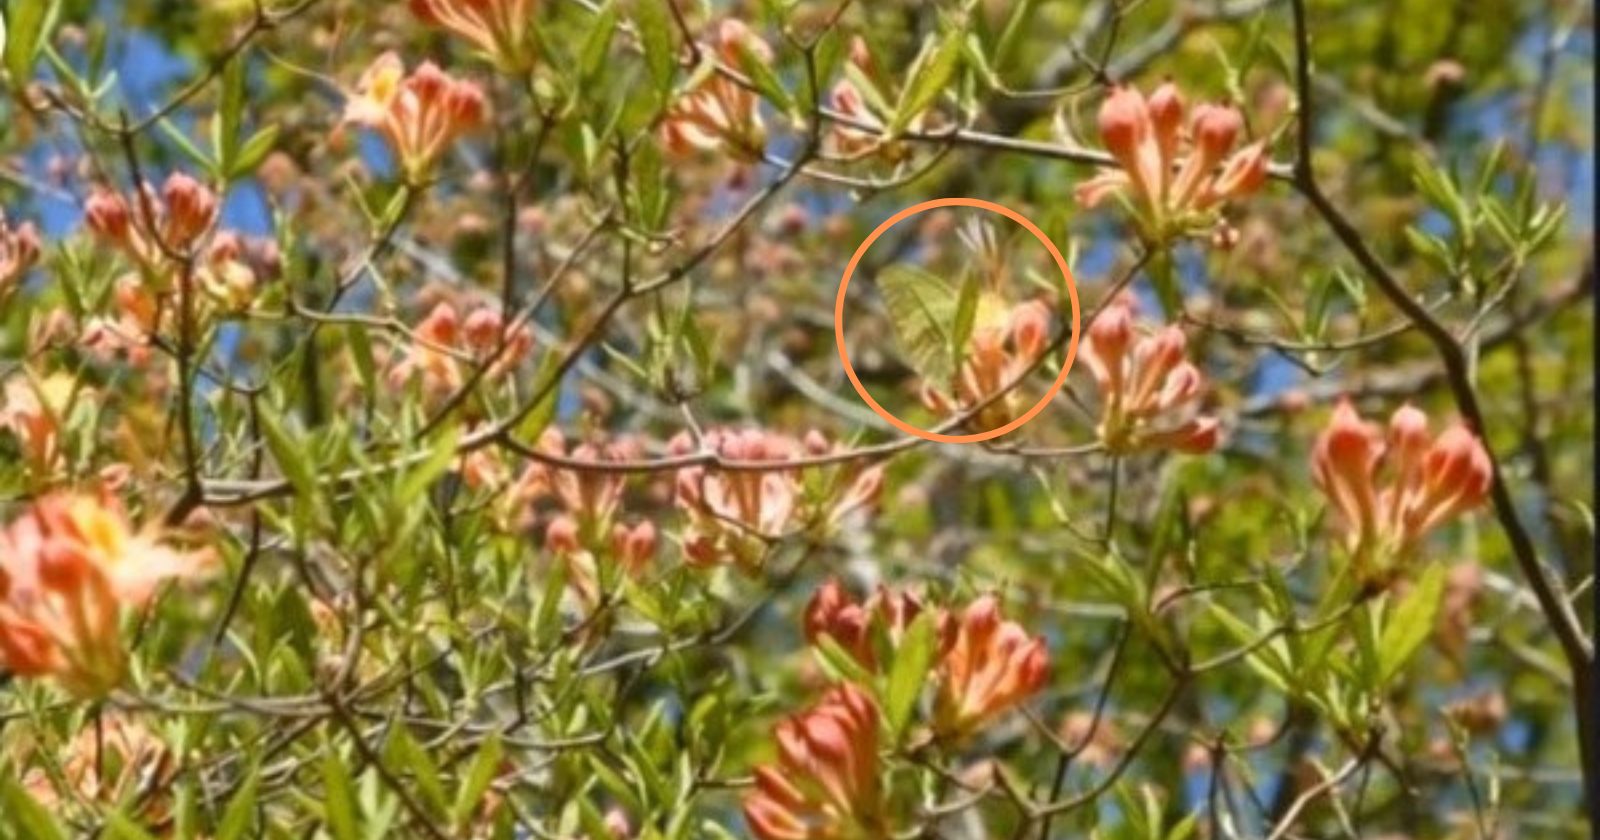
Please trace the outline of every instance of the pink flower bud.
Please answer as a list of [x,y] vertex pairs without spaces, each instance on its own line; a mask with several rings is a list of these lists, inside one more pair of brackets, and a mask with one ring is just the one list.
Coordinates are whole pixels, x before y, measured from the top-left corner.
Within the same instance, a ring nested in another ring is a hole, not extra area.
[[219,209],[217,196],[212,190],[184,173],[174,172],[169,176],[162,189],[162,197],[165,208],[165,221],[164,236],[169,247],[181,249],[187,247],[210,228],[216,219]]

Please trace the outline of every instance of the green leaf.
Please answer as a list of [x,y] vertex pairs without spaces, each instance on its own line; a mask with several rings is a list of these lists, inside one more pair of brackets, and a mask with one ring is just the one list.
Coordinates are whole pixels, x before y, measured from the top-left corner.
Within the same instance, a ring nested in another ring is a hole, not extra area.
[[908,126],[915,118],[932,105],[950,82],[960,65],[965,47],[964,32],[952,29],[938,47],[925,46],[909,74],[910,80],[903,91],[898,105],[885,133],[890,136],[896,135]]
[[211,158],[198,148],[190,138],[169,119],[161,119],[157,124],[158,128],[168,137],[181,152],[198,166],[211,173],[217,172],[218,168]]
[[113,840],[156,840],[155,836],[149,833],[119,810],[111,814],[106,820],[106,835]]
[[942,384],[949,382],[955,371],[955,360],[951,352],[953,344],[950,327],[953,323],[957,306],[956,293],[945,280],[921,269],[903,265],[892,265],[880,272],[877,281],[890,316],[898,345],[913,368],[924,377]]
[[965,350],[976,325],[980,296],[980,284],[976,272],[969,271],[966,275],[959,291],[953,322],[951,341],[951,355],[958,365],[965,356]]
[[884,698],[885,713],[892,739],[897,740],[910,719],[928,676],[936,650],[936,620],[932,611],[923,611],[911,624],[897,650],[890,670]]
[[317,484],[314,469],[306,457],[305,442],[292,439],[286,431],[280,418],[273,409],[263,405],[259,411],[260,426],[268,447],[280,469],[293,486],[297,495],[303,498],[312,498],[317,493]]
[[245,142],[230,166],[226,167],[225,174],[228,179],[234,179],[250,174],[274,148],[280,132],[280,125],[272,124],[257,131]]
[[343,757],[330,749],[323,761],[324,797],[324,813],[326,825],[336,840],[358,840],[357,810],[351,778]]
[[495,734],[486,740],[480,748],[466,779],[458,791],[453,813],[455,826],[463,827],[476,811],[499,770],[503,751],[499,735]]
[[824,634],[818,636],[812,647],[813,652],[825,672],[835,681],[855,682],[864,685],[871,685],[874,681],[873,675],[868,671],[847,651],[830,636]]
[[670,94],[677,63],[677,50],[671,29],[672,25],[666,15],[665,4],[656,0],[637,0],[634,5],[634,17],[646,65],[659,98]]
[[1386,684],[1395,677],[1432,632],[1441,600],[1446,576],[1443,564],[1435,563],[1430,565],[1416,584],[1403,598],[1385,623],[1379,644],[1380,684]]
[[793,98],[783,86],[774,71],[772,62],[757,55],[745,44],[741,42],[736,46],[739,59],[739,68],[748,78],[762,96],[785,113],[795,111]]
[[59,0],[17,0],[10,4],[9,32],[3,45],[4,49],[5,68],[9,72],[14,89],[19,90],[31,80],[32,70],[47,32],[52,27],[59,9]]
[[255,819],[259,773],[258,768],[252,766],[248,771],[245,780],[242,785],[229,801],[217,830],[215,840],[237,840],[245,836]]
[[601,68],[608,53],[618,20],[618,13],[614,2],[608,0],[598,13],[583,44],[579,60],[580,77],[585,80],[592,79]]
[[221,77],[221,96],[217,114],[212,126],[212,144],[219,170],[225,173],[231,173],[235,166],[240,147],[239,137],[245,98],[245,63],[242,55],[235,57],[226,64]]
[[4,813],[6,824],[21,830],[19,835],[34,840],[65,840],[66,836],[50,812],[36,801],[18,784],[14,772],[8,771],[0,775],[0,804],[5,805],[0,811]]

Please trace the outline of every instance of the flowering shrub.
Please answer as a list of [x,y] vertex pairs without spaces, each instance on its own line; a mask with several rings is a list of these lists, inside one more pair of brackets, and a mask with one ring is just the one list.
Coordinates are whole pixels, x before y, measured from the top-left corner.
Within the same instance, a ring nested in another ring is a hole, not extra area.
[[[1582,836],[1600,767],[1594,649],[1592,216],[1589,144],[1593,52],[1581,4],[1453,4],[1028,2],[692,3],[675,0],[237,0],[192,4],[59,2],[0,6],[0,838],[329,837],[848,840],[894,838],[1489,838]],[[1032,227],[957,202],[879,225],[925,199],[954,196],[1003,204]],[[1037,408],[1028,424],[969,445],[933,444],[891,421],[970,441]]]

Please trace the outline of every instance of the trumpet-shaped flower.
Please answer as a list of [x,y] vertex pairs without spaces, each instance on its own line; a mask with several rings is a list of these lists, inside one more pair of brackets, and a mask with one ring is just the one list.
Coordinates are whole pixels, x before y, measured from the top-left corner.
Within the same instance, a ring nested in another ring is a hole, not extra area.
[[463,366],[468,361],[483,365],[486,378],[493,380],[512,370],[525,359],[532,346],[532,333],[524,324],[506,328],[502,314],[492,308],[479,308],[463,320],[455,306],[440,301],[413,330],[414,340],[405,353],[390,367],[388,376],[392,388],[402,388],[414,378],[420,382],[423,393],[432,398],[442,397],[462,387],[467,379]]
[[487,120],[487,104],[482,90],[474,83],[453,78],[431,63],[424,63],[408,76],[403,62],[394,52],[382,55],[365,71],[346,107],[345,121],[377,130],[387,140],[399,159],[401,169],[408,183],[423,182],[438,159],[454,142],[482,128]]
[[1225,202],[1249,195],[1261,187],[1267,176],[1268,161],[1265,142],[1256,142],[1235,151],[1244,126],[1243,116],[1233,107],[1205,104],[1189,110],[1175,85],[1166,82],[1147,99],[1136,87],[1116,87],[1102,105],[1097,119],[1101,140],[1118,165],[1079,185],[1075,196],[1085,207],[1093,207],[1114,193],[1127,197],[1147,237],[1156,241],[1212,230],[1219,220],[1218,211]]
[[864,690],[849,683],[834,688],[811,710],[782,722],[774,729],[778,750],[777,764],[756,767],[754,788],[744,799],[744,813],[751,830],[762,840],[840,840],[888,836],[879,758],[878,710]]
[[953,636],[941,661],[941,682],[935,705],[936,728],[942,733],[957,736],[970,733],[983,724],[1011,709],[1041,688],[1048,674],[1049,660],[1042,638],[1031,638],[1018,623],[1002,620],[998,599],[991,595],[985,595],[972,602],[955,622]]
[[[1494,479],[1488,452],[1476,435],[1458,424],[1435,436],[1430,433],[1427,415],[1410,405],[1401,406],[1391,418],[1387,434],[1361,418],[1347,400],[1341,402],[1313,448],[1312,477],[1339,515],[1358,577],[1370,586],[1391,583],[1427,532],[1484,502]],[[1380,483],[1380,473],[1386,473],[1387,481]]]
[[[970,339],[968,351],[948,390],[927,382],[921,390],[922,400],[931,410],[946,414],[964,411],[983,403],[1024,375],[1036,365],[1047,347],[1051,317],[1049,307],[1041,301],[1029,301],[1014,307],[1004,326],[976,329]],[[1020,388],[1014,388],[983,408],[972,421],[983,428],[997,428],[1009,422],[1022,411],[1027,400]]]
[[164,579],[197,575],[209,564],[210,554],[181,552],[163,544],[160,533],[152,528],[135,530],[114,500],[88,495],[57,494],[43,498],[0,532],[0,665],[22,677],[53,677],[68,693],[84,699],[102,697],[122,681],[126,666],[126,649],[119,629],[124,607],[143,605]]
[[416,16],[427,24],[445,29],[469,41],[501,70],[510,73],[521,73],[531,69],[536,57],[533,26],[536,7],[534,0],[411,0],[410,6]]
[[1205,376],[1185,358],[1186,338],[1180,327],[1170,325],[1140,336],[1134,322],[1133,301],[1125,296],[1113,301],[1090,326],[1080,353],[1094,378],[1101,396],[1101,417],[1096,431],[1107,450],[1117,455],[1160,448],[1195,454],[1210,452],[1220,443],[1220,427],[1216,418],[1199,414],[1206,386]]
[[35,225],[29,221],[13,228],[6,220],[4,214],[0,212],[0,301],[4,300],[20,282],[25,274],[38,262],[41,248],[39,233]]
[[[760,96],[738,82],[721,74],[712,73],[674,103],[663,120],[660,130],[663,144],[669,152],[682,155],[695,151],[725,151],[745,159],[760,159],[766,146],[766,131],[760,112]],[[735,68],[743,67],[746,56],[755,61],[770,62],[773,56],[770,47],[742,22],[726,18],[716,29],[715,51],[723,63]]]

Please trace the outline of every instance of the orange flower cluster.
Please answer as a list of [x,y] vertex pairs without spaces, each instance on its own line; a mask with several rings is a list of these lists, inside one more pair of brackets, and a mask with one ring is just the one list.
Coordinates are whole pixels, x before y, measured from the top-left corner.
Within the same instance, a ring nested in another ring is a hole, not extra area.
[[[982,595],[957,614],[938,613],[939,641],[937,672],[939,691],[935,707],[935,729],[943,735],[957,737],[967,735],[1007,712],[1042,687],[1048,673],[1048,652],[1042,639],[1030,637],[1020,624],[1002,619],[998,599],[992,595]],[[863,603],[855,600],[832,578],[816,591],[805,612],[805,634],[813,643],[823,635],[829,636],[869,671],[877,672],[886,656],[897,650],[908,626],[924,609],[919,600],[907,593],[894,593],[882,587]]]
[[530,70],[537,56],[533,26],[536,7],[534,0],[411,0],[410,6],[414,14],[427,24],[445,29],[469,41],[503,72],[522,73]]
[[[849,61],[858,72],[861,82],[869,86],[866,91],[852,78],[841,78],[829,93],[829,105],[843,119],[834,121],[824,138],[824,152],[830,156],[851,159],[874,155],[889,163],[900,163],[909,156],[909,149],[904,142],[885,136],[887,114],[882,113],[888,100],[884,92],[888,88],[884,74],[880,71],[865,40],[857,35],[850,44]],[[924,114],[917,114],[908,123],[907,128],[914,131],[923,129]]]
[[[1375,424],[1363,421],[1346,399],[1338,405],[1329,423],[1315,443],[1312,458],[1312,476],[1340,516],[1358,578],[1368,585],[1386,586],[1400,571],[1424,536],[1438,526],[1484,503],[1494,477],[1489,454],[1477,436],[1460,423],[1433,437],[1426,414],[1408,404],[1392,414],[1387,435]],[[1388,482],[1380,486],[1380,468],[1388,470]]]
[[1198,414],[1206,386],[1205,376],[1185,358],[1186,336],[1178,326],[1169,325],[1142,336],[1136,334],[1133,299],[1124,296],[1116,300],[1092,322],[1079,354],[1093,375],[1101,396],[1101,417],[1096,431],[1107,450],[1117,455],[1160,448],[1195,454],[1212,451],[1220,442],[1220,427],[1216,418]]
[[878,709],[868,694],[856,685],[844,684],[832,689],[813,709],[779,723],[774,733],[778,748],[778,763],[755,768],[755,789],[743,799],[745,817],[755,835],[763,840],[834,840],[889,836],[879,761]]
[[1100,108],[1098,124],[1103,143],[1120,168],[1102,173],[1076,187],[1076,197],[1085,207],[1092,207],[1115,193],[1128,198],[1146,236],[1154,241],[1216,230],[1221,204],[1256,192],[1266,180],[1268,163],[1266,145],[1260,141],[1234,151],[1244,127],[1242,115],[1233,107],[1205,104],[1189,110],[1175,85],[1167,82],[1147,98],[1134,87],[1116,87]]
[[[955,377],[950,394],[930,383],[924,383],[921,393],[922,400],[929,409],[944,414],[957,413],[980,404],[1028,372],[1045,352],[1049,338],[1051,315],[1049,307],[1041,301],[1029,301],[1014,307],[1004,328],[976,329],[970,339],[969,351]],[[978,413],[974,420],[976,426],[986,429],[999,428],[1020,414],[1028,400],[1021,388],[1014,388]]]
[[[546,497],[554,499],[561,509],[545,528],[545,546],[567,565],[569,581],[580,602],[592,608],[602,599],[603,562],[611,562],[626,575],[637,578],[650,567],[658,546],[658,533],[655,524],[645,519],[631,525],[619,520],[626,484],[624,473],[597,469],[576,470],[536,462],[529,465],[511,494],[522,506]],[[569,450],[562,432],[550,427],[542,435],[535,449],[550,455],[602,466],[607,462],[628,461],[641,455],[638,443],[628,438],[604,443],[581,443]]]
[[[882,485],[882,468],[841,467],[833,490],[808,499],[798,470],[784,464],[806,458],[823,457],[836,449],[821,433],[813,430],[802,441],[757,429],[743,431],[716,429],[705,434],[704,447],[729,461],[772,465],[770,469],[742,467],[735,469],[694,466],[677,471],[675,501],[691,518],[683,539],[687,561],[696,567],[731,562],[747,570],[759,566],[767,544],[795,527],[829,526],[854,511],[874,505]],[[669,443],[669,451],[683,456],[696,450],[688,434],[681,434]]]
[[824,635],[830,637],[866,669],[876,672],[883,658],[879,651],[888,652],[898,648],[907,628],[923,610],[921,602],[908,592],[895,593],[882,586],[864,602],[857,602],[835,578],[829,578],[814,594],[807,607],[804,618],[804,630],[807,640],[814,644]]
[[488,106],[482,90],[474,83],[453,78],[430,62],[425,62],[409,75],[400,56],[390,52],[382,55],[365,71],[346,107],[345,121],[373,129],[385,137],[397,156],[405,180],[413,185],[424,182],[439,158],[454,142],[481,129],[486,124]]
[[1048,652],[1042,638],[1030,637],[1020,625],[1002,618],[997,597],[985,595],[971,603],[954,624],[953,636],[941,660],[940,687],[935,706],[935,728],[942,733],[958,736],[969,733],[1013,708],[1041,688],[1048,675]]
[[196,576],[210,563],[210,552],[184,553],[166,546],[155,528],[135,531],[115,501],[94,496],[57,494],[40,499],[31,509],[0,532],[0,665],[22,677],[53,677],[68,693],[83,699],[101,698],[122,682],[126,667],[126,652],[119,629],[124,607],[144,604],[163,580]]
[[282,268],[276,244],[270,239],[247,237],[230,230],[216,231],[220,210],[220,196],[211,188],[183,172],[173,172],[158,192],[146,186],[132,200],[107,189],[96,190],[85,204],[85,225],[96,239],[123,254],[135,270],[117,279],[114,289],[115,317],[96,317],[87,323],[80,339],[86,348],[102,358],[121,353],[137,364],[148,358],[148,342],[180,308],[172,298],[176,278],[191,279],[210,305],[229,312],[247,309],[256,297],[261,282],[276,277]]
[[[663,145],[670,153],[682,155],[695,151],[726,152],[747,160],[760,160],[766,147],[766,129],[760,113],[760,99],[757,94],[726,76],[712,73],[674,103],[663,120],[660,130]],[[722,62],[734,68],[743,67],[746,54],[755,61],[770,62],[773,57],[770,46],[741,22],[726,18],[716,29],[715,51]]]
[[533,340],[531,330],[523,323],[508,328],[502,313],[490,306],[476,308],[463,320],[455,306],[447,302],[439,302],[413,331],[414,340],[406,352],[389,368],[388,377],[391,387],[401,389],[414,379],[420,382],[423,393],[431,399],[443,398],[464,386],[466,378],[462,363],[469,362],[487,366],[484,375],[491,380],[496,379],[515,369],[531,352]]

